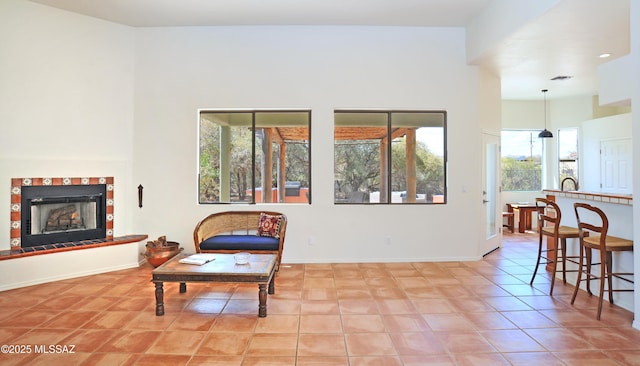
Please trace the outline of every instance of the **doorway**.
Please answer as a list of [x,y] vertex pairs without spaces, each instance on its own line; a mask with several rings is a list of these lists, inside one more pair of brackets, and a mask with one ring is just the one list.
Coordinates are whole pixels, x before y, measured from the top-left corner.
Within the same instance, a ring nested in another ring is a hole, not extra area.
[[501,243],[502,213],[500,194],[500,136],[484,133],[482,139],[482,157],[483,161],[482,178],[482,200],[483,204],[482,211],[482,235],[480,252],[483,256],[491,252],[500,247]]

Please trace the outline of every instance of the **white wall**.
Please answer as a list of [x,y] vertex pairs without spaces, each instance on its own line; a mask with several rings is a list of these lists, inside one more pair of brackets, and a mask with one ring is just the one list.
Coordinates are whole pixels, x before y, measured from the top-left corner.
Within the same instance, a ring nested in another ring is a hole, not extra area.
[[551,8],[557,5],[559,0],[516,1],[508,0],[492,0],[471,22],[467,27],[467,58],[470,63],[476,63],[492,50],[506,38],[521,29],[523,25],[534,19],[539,17]]
[[[115,235],[131,234],[131,211],[135,204],[132,199],[134,190],[131,186],[131,169],[133,118],[133,61],[134,35],[131,28],[82,16],[21,0],[3,0],[0,4],[0,42],[2,49],[0,60],[0,121],[0,192],[10,192],[10,178],[25,177],[62,177],[115,176]],[[0,210],[0,232],[0,249],[9,249],[9,209]],[[9,207],[8,193],[0,196],[1,207]]]
[[[8,193],[0,198],[7,210],[0,212],[0,238],[0,250],[9,248],[9,185],[11,177],[88,176],[114,176],[116,180],[115,235],[139,233],[153,237],[165,235],[192,251],[192,230],[199,219],[212,212],[230,209],[256,209],[248,206],[197,205],[197,108],[312,108],[312,137],[313,205],[271,205],[259,207],[284,211],[290,218],[284,261],[305,262],[346,261],[458,260],[478,258],[478,218],[481,213],[480,174],[480,133],[483,122],[492,130],[499,112],[499,102],[478,104],[480,92],[499,96],[499,82],[492,76],[466,64],[464,30],[448,28],[340,27],[237,27],[134,29],[21,0],[8,0],[0,3],[0,41],[5,52],[0,60],[0,115],[3,124],[0,136],[0,189]],[[333,206],[333,110],[337,108],[443,109],[448,111],[449,204],[436,206]],[[144,208],[137,208],[136,186],[144,185]],[[462,221],[466,230],[450,230]],[[316,245],[307,245],[312,236]]]
[[139,258],[140,249],[138,243],[131,243],[80,250],[76,250],[39,255],[28,256],[6,260],[0,260],[0,273],[2,273],[2,281],[0,281],[0,291],[23,287],[47,282],[56,281],[125,269],[138,267],[140,265]]
[[[115,235],[132,234],[131,212],[135,207],[135,189],[131,183],[133,128],[133,63],[134,34],[131,28],[20,0],[2,0],[0,4],[0,42],[2,49],[0,60],[0,192],[10,192],[10,178],[29,177],[68,177],[115,176]],[[9,209],[0,210],[0,244],[0,249],[9,249]],[[1,206],[9,208],[9,193],[0,195]]]
[[131,29],[24,1],[7,0],[0,3],[0,41],[2,45],[0,101],[2,122],[0,152],[2,159],[18,159],[127,160],[131,153],[132,105],[133,89],[133,34]]
[[[132,234],[132,211],[137,206],[131,178],[133,141],[133,112],[134,34],[131,28],[78,15],[23,0],[1,0],[0,5],[0,103],[0,193],[0,240],[0,250],[9,250],[9,203],[10,179],[16,177],[70,177],[115,176],[115,236]],[[88,273],[74,264],[91,249],[77,255],[37,256],[22,260],[0,261],[0,272],[4,274],[12,273],[16,264],[32,263],[40,268],[53,270],[37,272],[39,278],[21,278],[26,283],[62,278],[66,275],[54,268],[66,268],[68,273]],[[122,249],[96,251],[94,255],[100,256],[101,261],[95,262],[91,270],[95,273],[138,264],[137,247],[128,258],[122,258]],[[2,286],[9,286],[10,277],[4,276]]]
[[[0,140],[0,191],[9,192],[10,178],[27,177],[62,177],[115,176],[116,224],[116,235],[130,234],[132,229],[127,201],[130,194],[133,115],[133,33],[130,28],[116,25],[24,1],[0,1],[0,42],[2,49],[0,60],[0,114],[1,127]],[[0,239],[0,249],[9,249],[9,210],[0,210]],[[8,194],[0,195],[3,208],[8,206]]]
[[[290,218],[283,260],[287,262],[331,262],[477,259],[480,205],[480,132],[478,95],[481,88],[477,68],[465,65],[464,30],[448,28],[438,29],[379,27],[283,27],[201,27],[136,29],[136,65],[134,182],[145,186],[145,205],[134,217],[136,231],[148,233],[151,237],[166,235],[193,251],[192,232],[198,220],[213,212],[228,210],[257,209],[251,206],[197,205],[197,109],[202,108],[310,108],[312,112],[312,157],[313,205],[257,205],[261,208],[283,211]],[[432,206],[334,206],[333,198],[333,111],[337,108],[443,109],[448,111],[449,191],[448,204]],[[387,236],[391,237],[391,245],[384,244]],[[316,244],[307,245],[312,237]],[[461,224],[466,230],[455,230]]]
[[629,72],[637,66],[633,63],[633,59],[631,55],[627,55],[600,65],[598,68],[598,73],[600,100],[602,104],[608,104],[623,105],[629,103],[630,97],[633,91],[633,78],[629,78]]
[[580,186],[581,190],[592,191],[600,191],[601,175],[600,146],[601,141],[615,139],[630,139],[632,132],[632,118],[631,114],[622,114],[614,116],[585,121],[581,124],[580,147],[580,154],[581,158],[579,166],[580,176],[581,181]]

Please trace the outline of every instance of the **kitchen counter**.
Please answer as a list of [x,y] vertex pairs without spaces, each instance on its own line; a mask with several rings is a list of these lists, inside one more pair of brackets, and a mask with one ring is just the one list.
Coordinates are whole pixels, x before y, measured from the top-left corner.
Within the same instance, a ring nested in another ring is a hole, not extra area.
[[[562,214],[561,225],[573,227],[577,227],[577,222],[573,204],[577,202],[583,202],[599,208],[606,213],[609,223],[609,229],[608,234],[626,239],[633,240],[633,202],[632,195],[613,194],[600,192],[544,190],[542,192],[549,198],[554,200],[559,207]],[[634,272],[634,256],[632,252],[615,253],[614,270],[622,272]],[[633,305],[634,301],[632,292],[614,292],[614,300],[618,305],[633,312]],[[579,243],[578,239],[567,240],[566,255],[571,256],[579,254]],[[567,273],[568,282],[575,283],[575,273]],[[617,278],[614,287],[625,287]]]
[[582,200],[588,200],[616,204],[629,205],[633,205],[633,198],[631,194],[626,195],[624,194],[616,194],[600,192],[578,191],[564,191],[552,189],[545,189],[541,192],[546,195],[551,195],[557,197],[561,197]]

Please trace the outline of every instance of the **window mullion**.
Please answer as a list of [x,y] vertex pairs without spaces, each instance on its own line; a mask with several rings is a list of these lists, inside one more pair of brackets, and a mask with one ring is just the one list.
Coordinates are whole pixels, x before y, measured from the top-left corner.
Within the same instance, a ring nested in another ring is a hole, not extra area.
[[[252,199],[251,204],[256,204],[256,188],[255,184],[256,160],[256,113],[252,111],[252,127],[251,125],[252,133],[252,138],[251,171],[251,179]],[[264,193],[264,187],[263,189],[263,195]]]
[[391,170],[392,163],[391,158],[392,160],[392,139],[391,112],[387,112],[387,143],[386,156],[387,156],[385,169],[387,174],[385,174],[387,182],[386,186],[387,190],[387,200],[386,204],[392,204],[392,168]]

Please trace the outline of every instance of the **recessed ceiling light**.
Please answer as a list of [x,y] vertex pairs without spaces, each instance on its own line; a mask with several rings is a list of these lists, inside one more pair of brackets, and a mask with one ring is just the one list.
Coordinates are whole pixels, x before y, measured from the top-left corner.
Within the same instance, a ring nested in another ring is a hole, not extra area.
[[600,54],[599,57],[602,58],[607,58],[611,56],[611,54],[609,53],[602,53],[604,54]]

